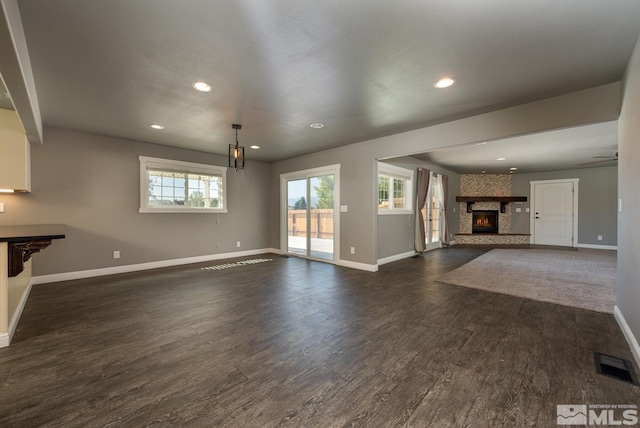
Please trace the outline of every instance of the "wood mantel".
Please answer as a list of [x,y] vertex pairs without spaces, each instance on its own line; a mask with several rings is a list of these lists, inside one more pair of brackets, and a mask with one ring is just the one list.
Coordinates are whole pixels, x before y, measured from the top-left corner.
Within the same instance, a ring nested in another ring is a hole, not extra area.
[[528,198],[525,196],[457,196],[456,199],[457,202],[467,202],[467,212],[470,213],[472,212],[472,207],[473,203],[478,202],[500,202],[500,212],[505,214],[506,210],[506,205],[511,202],[526,202]]

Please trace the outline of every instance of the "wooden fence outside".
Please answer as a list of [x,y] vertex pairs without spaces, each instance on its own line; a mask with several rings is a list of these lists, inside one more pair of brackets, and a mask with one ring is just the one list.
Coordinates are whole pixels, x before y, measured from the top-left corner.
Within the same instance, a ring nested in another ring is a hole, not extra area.
[[[311,209],[309,213],[310,215],[310,232],[311,238],[329,239],[333,239],[333,209]],[[307,236],[307,210],[288,210],[288,236]]]

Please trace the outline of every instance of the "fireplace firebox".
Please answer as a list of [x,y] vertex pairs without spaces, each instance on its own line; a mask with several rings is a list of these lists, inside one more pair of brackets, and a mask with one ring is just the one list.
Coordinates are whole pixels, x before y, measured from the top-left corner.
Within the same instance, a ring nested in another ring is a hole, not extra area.
[[499,230],[498,227],[498,210],[472,210],[472,233],[475,234],[488,233],[497,234]]

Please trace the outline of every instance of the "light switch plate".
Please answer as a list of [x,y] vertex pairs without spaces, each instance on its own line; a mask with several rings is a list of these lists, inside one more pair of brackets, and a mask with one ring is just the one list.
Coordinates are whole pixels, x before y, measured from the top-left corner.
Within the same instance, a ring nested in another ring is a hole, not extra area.
[[346,205],[341,205],[340,208],[340,212],[348,212],[348,206]]

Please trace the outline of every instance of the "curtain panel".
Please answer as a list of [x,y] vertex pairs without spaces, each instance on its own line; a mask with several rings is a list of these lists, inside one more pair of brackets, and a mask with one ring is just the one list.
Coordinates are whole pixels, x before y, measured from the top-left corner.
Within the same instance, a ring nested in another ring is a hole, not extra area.
[[417,173],[417,191],[416,195],[415,236],[415,251],[421,253],[426,252],[426,241],[425,220],[422,211],[426,203],[429,189],[429,184],[431,172],[427,169],[422,168],[418,168]]
[[447,217],[448,195],[448,176],[444,175],[439,175],[438,178],[442,197],[441,204],[441,216],[442,220],[440,233],[441,243],[445,246],[450,244],[448,220]]

